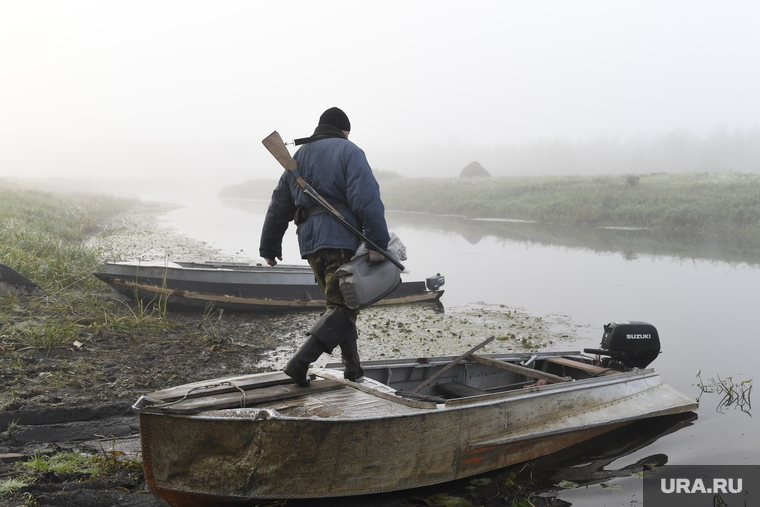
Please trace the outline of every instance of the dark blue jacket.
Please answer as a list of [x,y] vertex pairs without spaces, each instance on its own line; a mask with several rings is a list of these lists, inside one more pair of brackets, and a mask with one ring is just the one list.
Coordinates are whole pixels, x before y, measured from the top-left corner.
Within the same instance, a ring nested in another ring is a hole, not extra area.
[[[347,208],[337,209],[347,221],[383,249],[387,248],[389,236],[378,185],[363,151],[347,139],[329,138],[303,145],[295,154],[301,176],[325,199],[332,204],[346,204]],[[283,236],[294,216],[297,206],[313,207],[317,205],[300,190],[292,174],[285,170],[273,193],[263,226],[260,245],[260,255],[265,258],[281,257]],[[361,240],[326,212],[311,217],[300,226],[298,234],[299,247],[302,258],[323,248],[357,250]]]

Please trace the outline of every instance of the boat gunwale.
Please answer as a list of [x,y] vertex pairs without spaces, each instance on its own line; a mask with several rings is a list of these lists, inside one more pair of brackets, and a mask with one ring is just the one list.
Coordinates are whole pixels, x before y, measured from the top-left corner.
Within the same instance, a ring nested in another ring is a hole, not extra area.
[[491,393],[447,400],[446,406],[454,407],[464,404],[468,407],[489,404],[494,401],[507,397],[517,400],[533,397],[552,391],[565,392],[570,392],[597,387],[642,380],[649,378],[656,377],[663,383],[658,372],[651,368],[623,372],[619,372],[613,375],[591,377],[582,379],[574,379],[568,382],[547,384],[536,386],[524,387],[520,390],[515,390]]
[[[555,430],[539,431],[532,430],[526,433],[521,432],[516,434],[497,439],[476,441],[469,444],[467,448],[475,448],[494,445],[504,445],[524,440],[528,438],[542,438],[567,433],[569,428],[573,431],[591,429],[611,424],[626,424],[640,420],[680,413],[695,411],[699,405],[695,400],[688,404],[678,405],[672,405],[668,408],[651,410],[624,417],[614,418],[614,420],[601,420],[591,423],[579,425],[559,425]],[[672,393],[679,394],[686,401],[687,397],[664,382],[661,382],[642,391],[583,410],[582,413],[595,412],[610,410],[612,405],[624,403],[629,399],[647,395],[651,390],[664,388],[670,389]],[[563,418],[556,418],[555,420],[569,419],[579,414],[575,413]]]
[[[303,308],[312,309],[325,307],[325,299],[302,299],[245,297],[222,294],[200,292],[183,289],[163,287],[157,285],[137,282],[122,278],[126,275],[118,275],[103,273],[92,273],[98,278],[108,284],[114,284],[159,295],[174,297],[180,300],[205,301],[212,301],[222,304],[231,304],[268,307],[272,309],[283,308]],[[434,302],[440,300],[444,292],[443,290],[430,291],[426,289],[426,292],[396,297],[387,297],[373,304],[373,306],[388,306],[400,304]],[[180,303],[178,301],[172,301],[168,304]],[[281,284],[297,286],[301,284]]]
[[291,272],[296,273],[313,274],[311,268],[308,264],[302,265],[291,264],[291,265],[266,266],[262,264],[250,265],[233,263],[229,264],[224,263],[202,262],[174,261],[169,261],[174,265],[153,263],[146,263],[142,261],[116,261],[106,260],[104,263],[107,271],[109,267],[118,268],[135,268],[156,269],[178,271],[206,271],[217,272],[222,271],[245,272],[263,271],[264,272]]
[[[374,367],[386,367],[391,366],[395,368],[416,367],[424,368],[448,364],[459,356],[435,356],[433,357],[391,359],[383,359],[362,361],[362,366],[365,370]],[[533,351],[482,354],[483,356],[494,359],[511,361],[536,356],[536,361],[544,360],[549,357],[566,356],[575,356],[579,357],[583,354],[578,350],[569,350],[567,351],[545,351],[541,352]],[[344,364],[335,362],[333,363],[327,363],[324,368],[329,369],[338,368],[342,368]],[[589,356],[582,356],[591,359],[593,358]],[[463,362],[467,362],[466,358]]]
[[[657,372],[648,367],[648,369],[623,372],[619,375],[614,375],[581,379],[559,384],[550,384],[499,393],[491,393],[484,395],[448,400],[446,404],[431,403],[431,408],[408,407],[414,410],[406,413],[378,415],[352,418],[340,417],[321,417],[317,416],[299,417],[284,415],[274,409],[266,407],[255,407],[228,409],[216,409],[194,414],[175,414],[146,411],[139,414],[176,417],[200,420],[229,421],[249,420],[253,422],[262,420],[327,422],[332,423],[350,423],[411,417],[417,417],[423,414],[432,415],[438,413],[466,410],[483,406],[522,401],[555,393],[561,393],[592,389],[622,383],[639,382],[651,378],[660,379],[659,385],[666,385]],[[266,410],[276,413],[276,417],[261,419],[247,416],[207,415],[211,411],[218,412],[224,410],[244,410],[255,411]],[[346,382],[346,386],[371,396],[372,394],[351,386],[351,382]],[[460,403],[448,405],[449,401],[463,401]]]

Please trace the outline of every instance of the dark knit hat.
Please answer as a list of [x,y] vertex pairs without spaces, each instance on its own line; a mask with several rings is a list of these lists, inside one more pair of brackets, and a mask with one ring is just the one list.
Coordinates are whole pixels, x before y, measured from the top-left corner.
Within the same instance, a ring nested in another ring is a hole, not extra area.
[[319,126],[324,124],[333,126],[345,131],[350,131],[351,127],[350,122],[346,114],[340,109],[336,107],[333,107],[326,110],[319,118]]

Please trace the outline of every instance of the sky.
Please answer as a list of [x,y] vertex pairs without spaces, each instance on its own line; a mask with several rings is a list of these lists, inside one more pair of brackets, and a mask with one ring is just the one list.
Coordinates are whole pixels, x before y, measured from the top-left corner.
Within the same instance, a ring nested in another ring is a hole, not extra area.
[[275,129],[287,140],[310,135],[325,108],[342,107],[352,122],[351,140],[365,150],[371,167],[412,176],[457,176],[463,167],[502,146],[556,140],[586,142],[601,138],[624,139],[686,131],[702,137],[719,128],[734,130],[756,128],[760,122],[760,29],[760,1],[579,0],[569,1],[333,1],[207,1],[177,0],[83,1],[0,0],[0,176],[101,178],[111,177],[149,185],[151,181],[189,180],[212,186],[280,176],[281,169],[259,142]]

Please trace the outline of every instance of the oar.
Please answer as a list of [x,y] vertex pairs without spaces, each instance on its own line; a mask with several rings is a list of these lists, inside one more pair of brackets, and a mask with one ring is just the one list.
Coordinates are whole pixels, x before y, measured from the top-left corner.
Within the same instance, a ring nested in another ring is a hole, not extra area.
[[570,379],[551,374],[538,370],[518,365],[481,356],[472,353],[469,358],[471,360],[486,365],[520,374],[531,378],[544,380],[550,383],[557,383],[570,381]]
[[433,375],[423,382],[410,392],[413,394],[418,392],[451,368],[470,355],[495,339],[495,336],[491,336],[465,353],[454,360],[443,368],[437,373]]
[[297,168],[297,161],[291,157],[284,142],[278,132],[275,131],[265,138],[262,142],[267,149],[278,161],[282,166],[294,176],[298,185],[304,193],[327,212],[339,221],[345,227],[364,241],[372,249],[382,254],[402,271],[406,268],[391,254],[374,243],[365,235],[348,222],[334,207],[317,193],[301,176]]

